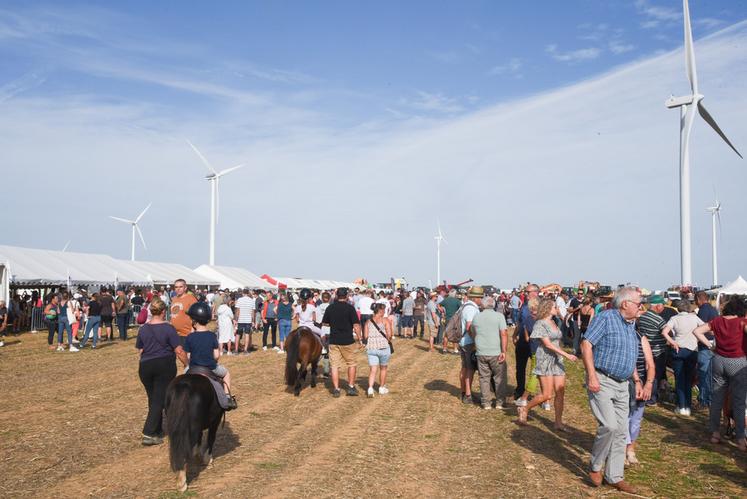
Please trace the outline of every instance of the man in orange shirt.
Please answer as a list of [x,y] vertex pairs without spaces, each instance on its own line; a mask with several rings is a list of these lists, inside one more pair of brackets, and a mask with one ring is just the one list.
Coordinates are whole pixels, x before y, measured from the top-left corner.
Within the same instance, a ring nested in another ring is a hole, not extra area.
[[176,295],[172,299],[170,307],[171,315],[171,323],[177,331],[183,347],[187,335],[193,330],[192,324],[192,320],[187,314],[191,305],[197,301],[195,297],[187,292],[187,284],[185,280],[181,279],[177,279],[174,283],[174,288]]

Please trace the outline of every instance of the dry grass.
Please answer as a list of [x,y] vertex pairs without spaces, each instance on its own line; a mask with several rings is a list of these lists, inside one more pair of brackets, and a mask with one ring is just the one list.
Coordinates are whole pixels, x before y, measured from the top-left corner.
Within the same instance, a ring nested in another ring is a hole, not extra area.
[[[282,382],[282,357],[274,352],[255,352],[247,357],[223,357],[233,375],[240,408],[228,414],[226,426],[219,431],[214,468],[191,471],[189,495],[209,497],[360,497],[364,496],[425,497],[569,497],[610,495],[611,488],[591,489],[584,480],[595,424],[586,402],[580,365],[570,366],[565,420],[572,431],[559,435],[552,430],[552,413],[536,410],[527,428],[515,426],[515,411],[485,411],[458,403],[458,357],[425,352],[425,342],[398,341],[392,361],[389,396],[370,399],[363,397],[333,399],[324,385],[304,389],[299,399],[286,392]],[[145,448],[138,443],[147,404],[137,374],[138,360],[133,340],[75,354],[47,351],[44,334],[24,334],[0,351],[0,378],[2,382],[0,445],[3,457],[0,490],[1,497],[175,497],[165,446]],[[643,464],[626,471],[626,479],[639,486],[642,495],[665,497],[744,497],[747,484],[746,461],[733,446],[706,444],[705,413],[691,418],[676,418],[667,406],[647,410],[638,454]],[[364,386],[368,368],[360,369],[358,383]]]

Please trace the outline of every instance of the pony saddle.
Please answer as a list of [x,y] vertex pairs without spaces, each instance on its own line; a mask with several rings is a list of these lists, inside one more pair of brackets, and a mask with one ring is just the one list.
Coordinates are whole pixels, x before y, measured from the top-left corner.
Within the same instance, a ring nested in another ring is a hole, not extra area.
[[190,366],[186,374],[202,375],[208,379],[213,387],[220,407],[225,410],[230,410],[235,408],[235,401],[230,401],[231,395],[226,394],[222,378],[214,374],[211,369],[203,366]]

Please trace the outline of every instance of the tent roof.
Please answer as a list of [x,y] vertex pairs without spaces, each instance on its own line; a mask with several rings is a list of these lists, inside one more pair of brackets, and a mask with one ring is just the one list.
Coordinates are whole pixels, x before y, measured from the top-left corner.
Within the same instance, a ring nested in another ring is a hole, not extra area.
[[219,286],[219,280],[196,272],[181,264],[171,263],[120,260],[121,263],[134,269],[138,274],[146,277],[146,279],[156,285],[172,284],[176,279],[184,279],[189,285],[206,286]]
[[200,275],[204,278],[209,278],[218,282],[221,288],[237,289],[246,287],[254,289],[274,289],[275,287],[248,270],[238,267],[216,266],[212,266],[205,264],[195,269],[194,272]]
[[732,295],[736,294],[741,295],[747,295],[747,281],[744,280],[740,274],[737,279],[717,290],[720,295],[723,294]]
[[109,255],[58,251],[7,246],[0,246],[0,261],[7,262],[10,273],[10,283],[20,285],[65,285],[70,280],[71,284],[82,285],[100,285],[117,283],[148,285],[147,277],[121,261],[113,259]]

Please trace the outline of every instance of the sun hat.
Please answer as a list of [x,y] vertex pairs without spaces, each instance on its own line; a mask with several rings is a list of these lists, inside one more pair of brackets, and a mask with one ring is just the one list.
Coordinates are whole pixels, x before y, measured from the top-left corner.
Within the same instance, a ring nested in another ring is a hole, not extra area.
[[468,296],[471,298],[482,298],[484,295],[484,291],[482,287],[480,286],[474,286],[469,289]]
[[648,303],[651,304],[665,304],[665,300],[664,299],[661,295],[653,295],[648,299]]

